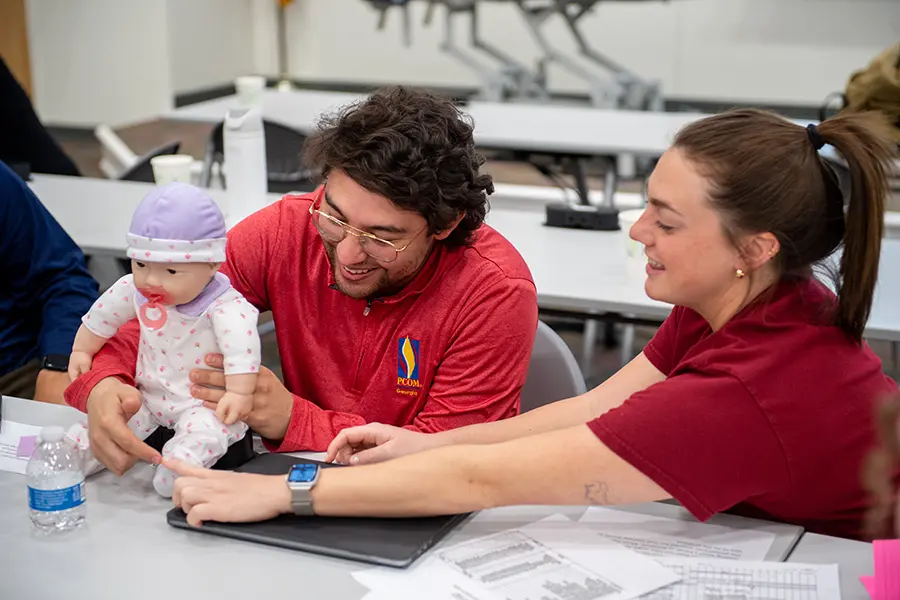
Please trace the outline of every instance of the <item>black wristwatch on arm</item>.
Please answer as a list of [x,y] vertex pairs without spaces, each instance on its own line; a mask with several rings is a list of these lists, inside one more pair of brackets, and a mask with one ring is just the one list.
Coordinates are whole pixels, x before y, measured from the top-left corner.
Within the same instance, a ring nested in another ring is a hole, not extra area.
[[69,355],[65,354],[48,354],[43,357],[41,363],[41,369],[55,371],[64,372],[68,372]]

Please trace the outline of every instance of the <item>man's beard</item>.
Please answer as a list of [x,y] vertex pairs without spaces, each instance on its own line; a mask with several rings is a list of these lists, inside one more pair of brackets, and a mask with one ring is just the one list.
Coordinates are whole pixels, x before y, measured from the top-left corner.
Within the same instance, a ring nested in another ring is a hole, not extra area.
[[325,250],[333,273],[335,284],[339,291],[352,298],[357,299],[363,299],[378,296],[380,291],[390,285],[389,277],[389,273],[378,265],[374,267],[381,270],[381,274],[379,278],[371,283],[367,283],[364,287],[357,285],[348,288],[346,284],[342,282],[340,271],[341,267],[335,256],[336,248],[332,245],[325,243]]
[[[336,246],[323,242],[326,254],[333,272],[335,284],[339,291],[354,299],[363,299],[389,296],[398,292],[414,277],[424,263],[425,258],[418,264],[391,276],[391,273],[376,263],[375,269],[381,269],[381,275],[376,281],[369,283],[364,287],[356,285],[349,288],[342,283],[340,271],[341,266],[336,257]],[[430,254],[430,250],[426,255]]]

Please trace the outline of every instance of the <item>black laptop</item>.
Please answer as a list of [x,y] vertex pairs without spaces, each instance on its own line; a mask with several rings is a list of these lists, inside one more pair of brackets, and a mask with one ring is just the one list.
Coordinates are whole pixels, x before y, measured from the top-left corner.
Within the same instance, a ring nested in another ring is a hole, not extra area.
[[[448,516],[400,519],[364,518],[305,517],[285,515],[266,522],[241,524],[206,522],[199,529],[188,525],[184,511],[176,508],[168,512],[167,520],[170,525],[198,532],[217,535],[286,548],[392,567],[407,567],[467,518],[468,514]],[[287,474],[293,464],[318,462],[277,454],[261,454],[235,470],[263,474]],[[335,468],[333,464],[317,463],[326,468]]]

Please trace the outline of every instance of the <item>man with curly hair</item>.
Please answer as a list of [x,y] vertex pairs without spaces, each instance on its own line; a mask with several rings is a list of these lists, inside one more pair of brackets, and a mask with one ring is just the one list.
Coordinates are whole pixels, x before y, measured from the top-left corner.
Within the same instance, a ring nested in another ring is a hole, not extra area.
[[[325,183],[311,194],[288,196],[244,220],[229,233],[227,257],[222,269],[236,288],[261,311],[272,310],[281,355],[284,383],[266,368],[260,374],[248,423],[274,451],[324,450],[342,428],[378,421],[426,433],[515,416],[537,326],[536,289],[524,261],[510,243],[484,223],[492,177],[479,171],[484,159],[474,151],[473,126],[449,100],[421,91],[397,87],[378,91],[360,103],[324,118],[304,149],[307,164],[322,174]],[[114,472],[123,473],[139,459],[157,462],[160,454],[132,436],[125,423],[141,404],[133,380],[138,332],[136,326],[123,328],[95,358],[92,370],[75,381],[66,393],[70,404],[88,413],[94,454]],[[193,396],[214,408],[225,387],[220,354],[192,371]]]

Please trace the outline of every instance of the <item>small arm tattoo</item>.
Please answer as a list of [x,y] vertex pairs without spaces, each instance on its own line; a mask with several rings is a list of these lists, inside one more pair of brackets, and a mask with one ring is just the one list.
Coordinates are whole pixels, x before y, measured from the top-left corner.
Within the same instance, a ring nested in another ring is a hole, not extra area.
[[591,505],[610,505],[609,492],[609,487],[607,483],[600,481],[585,484],[585,498]]

